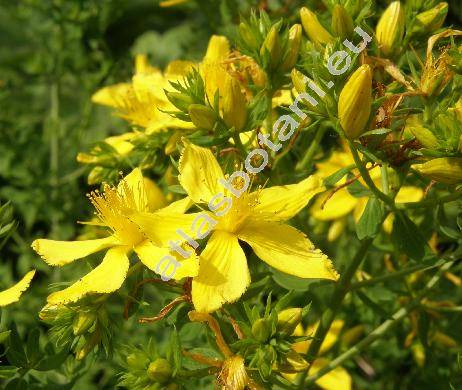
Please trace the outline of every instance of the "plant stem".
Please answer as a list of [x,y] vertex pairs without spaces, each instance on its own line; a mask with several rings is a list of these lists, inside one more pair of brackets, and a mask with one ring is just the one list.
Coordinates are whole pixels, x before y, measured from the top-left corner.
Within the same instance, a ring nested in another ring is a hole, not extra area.
[[387,195],[378,189],[371,177],[370,178],[369,172],[363,163],[359,155],[353,142],[349,140],[349,145],[355,162],[358,169],[363,179],[369,188],[374,194],[377,198],[381,200],[386,204],[393,210],[397,210],[393,200]]
[[309,170],[311,169],[312,162],[315,154],[318,149],[320,143],[326,131],[326,127],[322,126],[316,130],[316,132],[313,140],[302,159],[296,166],[295,169],[296,171],[300,171],[304,169]]
[[371,286],[380,283],[386,282],[392,280],[401,278],[412,273],[426,271],[431,269],[436,268],[448,262],[443,259],[438,261],[432,265],[424,265],[420,264],[385,275],[381,276],[371,279],[360,282],[354,283],[351,286],[351,290],[356,290],[365,287]]
[[348,350],[333,360],[305,381],[302,388],[306,388],[320,378],[329,372],[341,365],[345,361],[353,357],[375,341],[385,335],[385,333],[397,324],[419,305],[420,300],[424,297],[429,290],[433,288],[442,276],[454,263],[454,260],[443,265],[440,269],[430,280],[425,287],[425,288],[420,291],[416,298],[412,300],[409,304],[395,312],[391,317],[375,329],[366,337]]
[[[306,355],[308,362],[312,362],[316,359],[322,344],[341,305],[349,289],[351,281],[353,277],[363,260],[373,240],[372,238],[367,238],[361,242],[361,246],[353,259],[341,276],[339,281],[334,290],[329,308],[324,312],[320,320],[313,339],[310,344],[309,348]],[[304,381],[308,373],[308,370],[300,374],[299,389],[304,388]]]

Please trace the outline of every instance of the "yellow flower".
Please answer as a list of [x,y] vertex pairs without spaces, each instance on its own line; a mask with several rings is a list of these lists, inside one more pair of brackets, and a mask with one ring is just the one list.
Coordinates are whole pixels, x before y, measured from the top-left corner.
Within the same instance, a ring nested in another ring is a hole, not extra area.
[[193,68],[194,64],[186,61],[174,61],[169,64],[163,74],[160,70],[149,65],[145,56],[138,55],[135,60],[136,70],[131,83],[121,83],[111,86],[105,87],[97,91],[92,97],[92,102],[111,107],[116,109],[118,115],[129,122],[133,125],[146,129],[146,133],[150,134],[167,129],[172,128],[189,129],[193,127],[190,123],[177,119],[162,111],[175,111],[176,109],[167,98],[164,90],[173,90],[169,81],[178,81],[188,73]]
[[[97,211],[98,222],[87,223],[107,227],[110,234],[105,238],[81,241],[57,241],[45,239],[35,240],[32,244],[33,249],[51,266],[62,266],[104,249],[108,249],[101,264],[68,288],[50,295],[47,300],[49,304],[58,304],[76,301],[89,293],[110,293],[120,288],[126,277],[129,266],[129,260],[127,256],[133,249],[141,261],[149,268],[158,272],[156,260],[171,252],[166,244],[168,238],[177,227],[190,226],[195,215],[182,215],[187,206],[188,199],[177,202],[152,213],[153,217],[149,240],[131,219],[131,214],[153,211],[152,198],[146,193],[150,190],[149,182],[145,182],[140,169],[136,168],[120,182],[117,188],[106,186],[103,193],[95,192],[90,195],[90,199]],[[180,279],[186,276],[193,276],[197,274],[198,260],[194,255],[186,260],[180,260],[181,265],[175,274],[175,278]]]
[[[335,193],[322,207],[330,192],[325,192],[316,199],[311,209],[311,213],[314,218],[323,221],[333,221],[328,233],[328,240],[333,241],[341,234],[344,229],[348,215],[353,214],[355,221],[359,220],[366,206],[368,200],[368,196],[357,198],[350,194],[347,188],[342,188]],[[325,178],[339,170],[354,164],[354,160],[352,156],[349,152],[341,151],[335,151],[328,161],[318,164],[318,173],[321,177]],[[423,198],[423,192],[421,188],[410,186],[405,186],[401,188],[396,197],[397,203],[416,202]],[[380,168],[376,167],[370,171],[371,178],[373,179],[377,186],[381,187],[381,177]],[[384,221],[384,228],[386,232],[390,232],[392,225],[392,217],[390,216]],[[345,178],[337,184],[345,183]]]
[[[211,151],[188,143],[181,156],[179,166],[179,182],[196,204],[208,204],[209,209],[214,210],[215,214],[203,212],[194,223],[197,236],[203,238],[213,231],[201,255],[199,274],[192,280],[192,300],[197,311],[202,312],[211,312],[218,309],[226,302],[234,302],[240,298],[250,283],[250,276],[244,251],[239,244],[240,239],[252,247],[256,255],[271,266],[283,272],[303,278],[320,278],[337,280],[338,276],[330,260],[308,240],[305,234],[285,223],[302,209],[314,195],[323,190],[318,178],[310,177],[297,184],[273,187],[250,192],[243,187],[244,183],[234,179],[237,172],[227,179]],[[150,218],[136,220],[143,230],[149,228],[152,222]]]
[[229,43],[226,37],[214,35],[209,42],[206,54],[200,66],[200,72],[205,84],[206,96],[209,102],[213,104],[216,93],[218,93],[219,101],[219,108],[222,116],[225,122],[229,127],[233,127],[238,131],[242,129],[245,124],[247,117],[246,98],[239,82],[235,77],[233,77],[226,66],[227,60],[231,53]]
[[0,307],[3,307],[9,305],[18,301],[21,296],[23,292],[27,290],[33,277],[34,277],[36,271],[32,270],[27,273],[22,279],[22,280],[10,288],[0,292]]
[[[343,367],[339,366],[334,369],[317,380],[316,383],[320,388],[327,390],[350,390],[352,387],[352,379],[348,372]],[[343,320],[335,320],[330,328],[322,345],[321,344],[320,355],[324,354],[330,350],[338,340],[344,324]],[[312,364],[310,370],[310,374],[314,374],[330,362],[327,358],[318,357]],[[292,349],[298,353],[304,355],[307,351],[312,340],[306,340],[292,345]],[[294,332],[294,336],[305,336],[303,335],[313,336],[318,325],[318,324],[308,327],[305,332],[300,324]],[[296,376],[295,374],[284,374],[285,377],[290,380],[295,380]]]

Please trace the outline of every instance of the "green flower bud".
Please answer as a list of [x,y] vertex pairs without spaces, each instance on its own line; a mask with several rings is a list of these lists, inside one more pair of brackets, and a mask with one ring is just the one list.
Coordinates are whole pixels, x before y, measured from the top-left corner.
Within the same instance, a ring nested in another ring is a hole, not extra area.
[[435,181],[450,185],[454,185],[460,183],[462,180],[462,158],[456,157],[446,157],[442,158],[437,158],[424,163],[420,164],[413,165],[413,168],[423,175]]
[[127,356],[126,361],[129,368],[136,370],[140,370],[144,369],[148,365],[149,361],[148,357],[145,354],[141,352],[133,352]]
[[301,20],[302,22],[303,28],[311,41],[317,45],[324,45],[333,41],[333,37],[322,25],[315,14],[307,8],[303,7],[300,11]]
[[283,362],[278,368],[281,372],[288,373],[295,373],[305,371],[309,367],[309,363],[298,353],[292,350],[286,356]]
[[98,329],[90,335],[90,336],[83,345],[83,346],[76,351],[76,360],[81,360],[85,358],[100,342],[101,340],[101,334],[99,330]]
[[281,54],[281,45],[278,30],[275,25],[273,25],[267,35],[260,49],[260,54],[262,57],[267,50],[269,52],[271,61],[271,65],[273,68],[277,65],[280,60]]
[[289,31],[289,35],[288,40],[286,56],[281,66],[281,70],[285,72],[291,70],[296,64],[299,53],[302,33],[302,28],[300,24],[294,24]]
[[238,30],[239,28],[239,34],[241,38],[245,43],[247,45],[251,48],[254,49],[256,48],[258,43],[250,27],[245,23],[241,22],[239,25]]
[[149,366],[147,370],[147,374],[150,379],[156,382],[161,384],[165,384],[171,379],[172,375],[172,368],[170,363],[166,359],[160,358],[149,364]]
[[190,118],[192,122],[196,127],[207,130],[211,130],[214,128],[217,118],[215,112],[210,108],[200,104],[191,104],[188,110]]
[[302,317],[302,308],[290,308],[282,311],[278,313],[277,330],[279,332],[288,335],[292,335],[296,327],[300,324]]
[[409,131],[420,143],[423,146],[428,149],[436,149],[440,146],[437,138],[431,131],[424,127],[422,125],[420,121],[417,116],[412,116],[408,118],[406,123],[405,130]]
[[252,333],[256,340],[257,340],[263,343],[267,341],[271,335],[271,326],[268,320],[263,318],[259,319],[253,323],[252,328]]
[[416,34],[426,34],[431,33],[439,29],[443,24],[448,12],[448,3],[442,2],[433,8],[417,15],[414,26],[412,28],[411,33]]
[[380,50],[385,56],[392,56],[397,49],[401,45],[405,26],[405,15],[403,7],[399,1],[393,1],[385,11],[377,24],[376,35]]
[[369,65],[365,64],[356,70],[351,76],[340,93],[338,105],[338,115],[343,129],[347,138],[354,139],[362,135],[365,130],[371,113],[372,97],[372,71]]
[[302,93],[306,92],[306,89],[305,76],[300,72],[294,68],[291,72],[291,79],[295,89],[298,93]]
[[332,25],[332,31],[334,35],[343,39],[348,38],[353,33],[354,29],[353,21],[351,17],[342,5],[338,4],[333,8]]
[[75,336],[79,336],[85,333],[92,327],[95,322],[96,318],[96,314],[93,312],[79,312],[75,318],[73,322],[73,332]]

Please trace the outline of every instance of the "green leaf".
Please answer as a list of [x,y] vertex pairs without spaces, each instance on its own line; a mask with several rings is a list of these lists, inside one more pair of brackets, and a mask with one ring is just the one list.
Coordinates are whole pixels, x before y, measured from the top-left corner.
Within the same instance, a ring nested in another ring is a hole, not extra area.
[[11,331],[9,339],[8,347],[9,347],[6,353],[7,358],[9,363],[17,367],[27,367],[27,358],[23,347],[23,343],[18,334],[15,327]]
[[352,166],[345,167],[340,169],[334,173],[324,179],[323,182],[325,186],[330,187],[335,186],[337,182],[341,180],[344,176],[348,174],[354,166],[355,165],[350,165]]
[[9,330],[7,331],[1,332],[0,335],[0,344],[1,344],[5,343],[8,339],[10,335],[11,331]]
[[425,254],[427,245],[425,240],[418,227],[402,212],[397,212],[394,219],[392,235],[392,240],[397,249],[403,252],[411,258],[417,260],[421,260]]
[[27,342],[26,347],[26,353],[29,363],[33,365],[39,358],[40,356],[40,348],[39,346],[40,332],[39,328],[33,328],[28,334]]
[[[355,181],[348,185],[347,188],[349,193],[353,196],[357,198],[365,197],[369,197],[373,195],[372,194],[370,190],[364,186],[357,180],[355,180]],[[351,177],[351,175],[348,176]]]
[[356,226],[356,232],[359,239],[361,240],[367,237],[373,238],[378,234],[384,214],[383,206],[381,201],[374,197],[370,197],[368,201],[365,208],[363,213],[360,218]]
[[69,351],[67,349],[63,349],[63,350],[51,356],[47,356],[42,359],[38,363],[34,368],[35,370],[42,371],[48,371],[56,369],[60,367],[65,361],[69,355]]

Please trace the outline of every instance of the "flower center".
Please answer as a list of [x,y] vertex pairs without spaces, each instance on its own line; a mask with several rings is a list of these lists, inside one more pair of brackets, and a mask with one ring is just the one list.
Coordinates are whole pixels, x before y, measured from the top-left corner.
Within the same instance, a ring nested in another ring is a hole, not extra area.
[[145,240],[145,238],[136,224],[128,218],[135,211],[147,211],[147,205],[141,188],[136,192],[131,189],[126,182],[122,181],[122,187],[117,188],[106,185],[103,193],[96,191],[91,193],[89,197],[96,210],[96,213],[102,224],[106,226],[112,231],[114,236],[124,245],[133,247]]

